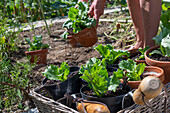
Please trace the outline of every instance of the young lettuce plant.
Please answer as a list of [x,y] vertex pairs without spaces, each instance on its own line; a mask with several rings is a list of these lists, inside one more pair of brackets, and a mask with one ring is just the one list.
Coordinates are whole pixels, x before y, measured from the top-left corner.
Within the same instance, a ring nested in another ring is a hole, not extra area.
[[145,50],[146,52],[149,48],[147,45],[144,49],[140,48],[138,49],[141,54],[139,57],[139,58],[136,59],[138,60],[145,59],[144,52],[145,54]]
[[33,42],[31,42],[29,38],[26,38],[25,41],[29,44],[30,48],[29,47],[28,51],[31,51],[43,49],[46,49],[50,46],[48,44],[44,44],[40,41],[42,41],[42,36],[39,36],[37,35],[33,37]]
[[91,18],[88,16],[89,6],[86,2],[79,2],[76,6],[78,7],[74,8],[76,7],[72,7],[69,9],[68,16],[69,19],[63,24],[63,28],[66,28],[68,31],[66,31],[60,36],[65,39],[66,39],[68,34],[70,34],[67,32],[70,31],[73,33],[77,33],[81,31],[86,28],[91,28],[92,26],[95,27],[96,25],[96,19],[92,18]]
[[140,78],[140,74],[141,76],[144,71],[146,65],[144,64],[146,63],[141,63],[137,65],[137,63],[131,59],[127,59],[129,60],[123,60],[117,65],[119,65],[119,69],[116,71],[120,73],[118,74],[124,74],[122,73],[126,74],[124,75],[128,77],[128,81],[140,81],[141,79]]
[[44,77],[45,75],[47,79],[52,80],[59,80],[63,82],[63,81],[67,80],[68,76],[70,72],[70,68],[67,63],[66,65],[66,62],[63,62],[60,66],[60,69],[58,66],[52,65],[51,65],[48,67],[47,68],[43,73]]
[[122,56],[126,56],[129,57],[130,55],[130,53],[128,51],[124,50],[118,50],[114,49],[112,45],[108,44],[105,46],[104,46],[101,44],[99,44],[95,49],[99,52],[103,59],[104,58],[105,58],[107,63],[107,64],[111,65],[109,64],[114,64],[115,61]]
[[95,95],[96,95],[99,97],[105,96],[104,95],[107,91],[111,91],[115,92],[120,83],[120,82],[119,78],[114,75],[110,77],[108,77],[108,74],[105,63],[105,59],[104,58],[101,62],[99,59],[93,58],[89,60],[90,61],[85,64],[87,65],[82,66],[80,70],[80,73],[83,74],[80,78],[81,78],[86,81],[88,82],[88,87],[94,91]]

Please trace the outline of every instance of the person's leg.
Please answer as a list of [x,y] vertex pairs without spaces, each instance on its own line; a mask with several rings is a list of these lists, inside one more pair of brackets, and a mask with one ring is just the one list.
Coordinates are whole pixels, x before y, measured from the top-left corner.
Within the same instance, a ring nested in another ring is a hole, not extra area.
[[143,48],[144,42],[144,26],[143,22],[142,11],[140,7],[140,3],[139,0],[127,0],[127,2],[130,14],[132,19],[136,34],[137,41],[135,45],[128,49],[130,52],[130,50],[139,49],[137,48],[141,47]]
[[151,39],[157,35],[157,33],[160,21],[161,12],[161,8],[162,0],[140,0],[141,7],[142,11],[144,26],[145,34],[144,43],[144,47],[148,46],[150,47],[154,46],[154,41]]

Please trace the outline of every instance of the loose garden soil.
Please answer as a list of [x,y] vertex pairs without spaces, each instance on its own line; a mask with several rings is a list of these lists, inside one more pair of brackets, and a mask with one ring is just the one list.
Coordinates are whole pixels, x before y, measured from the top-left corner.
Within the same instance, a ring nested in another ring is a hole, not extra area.
[[[33,36],[36,35],[42,35],[43,37],[43,43],[49,44],[50,46],[47,56],[47,65],[38,65],[34,68],[33,73],[30,78],[31,82],[32,83],[36,83],[36,87],[38,83],[38,85],[41,85],[41,83],[44,78],[44,76],[42,74],[43,71],[45,71],[46,67],[50,65],[51,64],[55,65],[59,65],[63,62],[67,62],[70,66],[77,65],[75,66],[80,66],[86,63],[90,58],[95,57],[100,58],[100,54],[93,48],[99,44],[111,44],[113,45],[118,42],[117,41],[112,39],[112,38],[106,36],[104,33],[105,32],[109,33],[113,31],[113,27],[115,27],[115,22],[105,21],[107,22],[100,22],[97,30],[98,42],[92,47],[86,47],[72,48],[68,41],[61,38],[60,35],[66,30],[62,28],[63,23],[62,22],[51,25],[50,28],[51,36],[49,36],[47,31],[45,27],[43,27],[35,29],[35,33],[32,29],[32,31],[25,31],[20,33],[21,43],[21,45],[19,45],[19,49],[15,53],[13,56],[16,59],[21,62],[25,62],[28,61],[26,57],[25,56],[25,51],[29,48],[29,44],[25,44],[25,38],[30,38],[31,40]],[[113,15],[118,15],[118,13],[112,13],[104,15],[100,18],[112,18],[115,16]],[[133,43],[134,42],[126,43],[121,43],[121,42],[114,48],[118,48],[121,49],[122,47]],[[122,34],[123,31],[125,30],[120,28],[119,32],[116,34],[114,34],[114,36]],[[132,26],[129,30],[128,28],[128,32],[132,32],[133,30]],[[123,38],[126,40],[132,38],[131,36]],[[127,16],[127,13],[124,13],[124,16]],[[122,15],[121,13],[121,19],[123,16]]]
[[[44,27],[36,28],[34,32],[33,30],[28,31],[24,31],[20,33],[20,37],[21,45],[18,45],[18,51],[15,52],[12,56],[15,61],[23,62],[27,62],[28,60],[25,55],[25,50],[26,52],[29,47],[29,45],[25,43],[25,38],[30,38],[32,41],[32,37],[36,35],[42,35],[43,37],[43,43],[49,44],[51,46],[50,47],[47,54],[47,63],[46,65],[42,64],[36,66],[33,70],[33,74],[29,76],[30,82],[32,85],[32,89],[41,85],[44,78],[45,78],[42,73],[48,66],[52,64],[55,65],[59,65],[63,62],[67,62],[69,66],[80,66],[85,64],[91,57],[101,58],[100,54],[93,48],[99,44],[103,44],[103,45],[107,44],[111,44],[113,45],[115,49],[126,49],[122,47],[124,47],[128,45],[134,44],[135,38],[130,35],[125,35],[125,33],[134,33],[134,29],[133,28],[132,23],[119,23],[117,20],[121,19],[125,19],[126,15],[127,17],[127,12],[122,13],[121,11],[122,14],[116,13],[110,13],[102,16],[101,18],[110,19],[110,18],[114,19],[117,18],[114,22],[112,21],[107,21],[99,22],[99,24],[97,30],[98,42],[92,47],[86,47],[72,48],[68,41],[61,38],[60,35],[66,30],[62,28],[63,23],[62,22],[56,23],[50,26],[49,26],[51,34],[51,36],[49,36],[47,30],[45,26]],[[112,36],[117,37],[117,41],[111,37],[106,36],[105,34],[110,35],[108,34],[112,33]],[[115,30],[117,24],[120,24],[120,27],[118,31],[113,32],[111,31]],[[127,41],[129,40],[134,40],[132,41]],[[119,14],[120,18],[118,18]]]
[[151,59],[159,61],[164,61],[169,62],[170,61],[170,57],[166,57],[156,54],[155,55],[149,56],[147,56]]

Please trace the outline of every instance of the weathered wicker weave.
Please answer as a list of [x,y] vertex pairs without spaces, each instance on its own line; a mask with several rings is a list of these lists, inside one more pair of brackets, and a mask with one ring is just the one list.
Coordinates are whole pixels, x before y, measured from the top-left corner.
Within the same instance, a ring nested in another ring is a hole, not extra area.
[[[135,104],[118,112],[119,113],[154,113],[154,111],[149,108],[145,105],[142,106]],[[150,105],[158,110],[163,113],[164,111],[164,98],[165,100],[164,96],[164,92],[163,91],[160,95],[153,99],[152,99],[149,101]],[[170,84],[169,82],[166,86],[167,90],[167,97],[168,95],[167,99],[167,103],[166,110],[167,108],[167,113],[170,113]]]
[[[38,88],[37,88],[31,91],[29,95],[31,96],[34,102],[40,113],[78,113],[77,111],[59,102],[57,102],[53,100],[50,98],[50,94],[48,93],[47,92],[44,88],[40,87]],[[46,96],[43,96],[44,95]]]
[[[33,89],[29,95],[33,98],[33,100],[40,113],[78,113],[77,111],[63,104],[65,102],[57,102],[51,99],[50,94],[45,90],[41,87],[34,90]],[[151,109],[144,105],[145,106],[141,106],[139,105],[135,104],[118,112],[119,113],[155,113]],[[161,112],[164,112],[164,92],[162,92],[159,96],[155,98],[150,100],[149,102],[151,106],[155,108]],[[169,82],[166,86],[168,94],[167,101],[167,113],[170,113],[170,84]],[[66,99],[63,101],[67,101]],[[61,98],[60,100],[62,100]]]

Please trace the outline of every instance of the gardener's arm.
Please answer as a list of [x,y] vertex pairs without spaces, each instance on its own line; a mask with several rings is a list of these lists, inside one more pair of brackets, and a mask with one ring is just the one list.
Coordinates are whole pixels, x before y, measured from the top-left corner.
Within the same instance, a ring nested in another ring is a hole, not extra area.
[[[97,21],[97,25],[96,28],[98,26],[99,18],[102,14],[103,16],[104,10],[104,8],[106,0],[94,0],[91,6],[90,5],[90,9],[88,13],[89,13],[89,15],[94,17]],[[79,0],[79,2],[82,1],[80,2],[86,1],[84,2],[88,2],[88,0]]]

